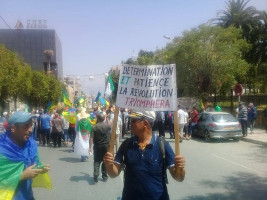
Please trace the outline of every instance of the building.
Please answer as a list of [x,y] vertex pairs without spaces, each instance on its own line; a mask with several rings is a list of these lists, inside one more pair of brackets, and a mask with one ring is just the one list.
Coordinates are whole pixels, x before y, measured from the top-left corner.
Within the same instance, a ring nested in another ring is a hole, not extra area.
[[0,44],[4,44],[6,48],[12,51],[17,52],[19,56],[23,57],[24,61],[30,65],[33,70],[37,70],[42,71],[42,70],[47,71],[49,61],[44,55],[45,50],[53,50],[53,55],[50,62],[50,67],[51,73],[55,74],[58,79],[63,80],[62,54],[62,48],[60,40],[57,35],[55,30],[47,29],[0,29]]
[[67,93],[68,91],[70,101],[73,103],[76,98],[82,95],[81,88],[80,78],[76,77],[74,77],[64,76],[64,84],[66,85]]

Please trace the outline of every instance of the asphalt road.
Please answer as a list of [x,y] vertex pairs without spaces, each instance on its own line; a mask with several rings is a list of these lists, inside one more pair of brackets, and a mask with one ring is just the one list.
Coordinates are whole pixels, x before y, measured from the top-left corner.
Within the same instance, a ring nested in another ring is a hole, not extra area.
[[[207,143],[200,139],[195,139],[181,143],[181,154],[185,156],[186,160],[186,177],[184,182],[180,183],[173,180],[168,173],[169,180],[168,189],[171,200],[199,200],[203,199],[208,200],[250,200],[255,199],[259,200],[267,199],[267,147],[259,145],[241,141],[240,142],[228,141]],[[99,200],[117,200],[121,195],[123,184],[123,178],[122,174],[118,177],[114,179],[110,179],[106,182],[102,181],[100,176],[99,181],[95,186],[93,180],[93,157],[91,156],[87,162],[80,162],[80,158],[70,151],[70,148],[63,147],[61,148],[39,147],[40,156],[43,163],[49,163],[52,167],[50,174],[53,184],[53,190],[47,190],[39,188],[34,188],[34,195],[37,200],[43,200],[47,199],[56,200],[86,200],[90,199]],[[169,140],[172,147],[174,148],[174,142]]]

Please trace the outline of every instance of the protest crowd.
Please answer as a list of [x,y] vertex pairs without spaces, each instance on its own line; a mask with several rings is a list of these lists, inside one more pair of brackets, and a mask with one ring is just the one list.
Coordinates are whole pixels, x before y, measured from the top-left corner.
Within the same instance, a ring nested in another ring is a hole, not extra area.
[[[193,105],[190,109],[177,103],[176,93],[170,93],[172,97],[167,99],[159,94],[154,104],[130,104],[126,107],[129,98],[136,94],[131,93],[135,87],[139,88],[135,77],[129,77],[121,75],[121,80],[126,79],[119,86],[116,105],[111,105],[107,99],[103,98],[99,92],[92,105],[88,106],[87,102],[80,96],[72,106],[69,102],[65,91],[64,106],[58,107],[50,103],[44,108],[32,109],[30,113],[26,108],[12,113],[4,112],[0,123],[0,161],[5,164],[0,166],[0,178],[5,176],[4,181],[0,182],[0,199],[34,199],[32,187],[52,188],[52,184],[48,172],[50,168],[49,164],[43,165],[38,154],[38,146],[54,148],[66,147],[79,157],[81,162],[88,161],[89,156],[93,156],[93,177],[95,185],[100,180],[107,182],[109,177],[115,178],[124,170],[124,187],[122,193],[122,200],[153,199],[169,200],[169,196],[166,184],[168,183],[166,172],[168,170],[175,181],[182,182],[185,177],[185,159],[179,152],[179,144],[184,140],[190,141],[198,121],[198,114],[206,110],[201,102],[199,107]],[[254,124],[257,114],[256,107],[251,103],[246,108],[241,102],[237,111],[237,117],[242,127],[243,136],[247,135],[247,123],[249,122],[251,133],[253,132]],[[164,87],[176,92],[176,84],[171,84],[175,78],[174,70],[170,70],[166,77],[166,85],[159,86],[160,90],[164,91]],[[218,104],[214,109],[208,111],[218,112],[222,111]],[[175,141],[175,153],[168,141]],[[157,87],[148,89],[144,87],[144,91],[157,91]],[[174,69],[173,64],[159,69]],[[140,102],[145,102],[147,97],[140,95]],[[15,166],[8,174],[6,170],[11,165]],[[110,83],[106,90],[112,91]],[[126,76],[129,71],[121,70]],[[161,78],[155,77],[155,82]],[[164,110],[167,104],[168,109]]]

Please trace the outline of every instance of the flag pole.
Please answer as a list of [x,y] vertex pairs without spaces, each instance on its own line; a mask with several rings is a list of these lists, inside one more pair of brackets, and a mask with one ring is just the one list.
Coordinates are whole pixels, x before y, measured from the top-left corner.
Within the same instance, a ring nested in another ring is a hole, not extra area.
[[180,155],[180,151],[179,140],[179,132],[178,117],[178,112],[176,111],[174,111],[174,127],[175,143],[175,155]]
[[114,144],[116,135],[116,131],[118,118],[119,111],[119,107],[116,106],[115,108],[114,115],[113,123],[112,128],[110,143],[108,152],[112,153],[113,155],[114,153]]

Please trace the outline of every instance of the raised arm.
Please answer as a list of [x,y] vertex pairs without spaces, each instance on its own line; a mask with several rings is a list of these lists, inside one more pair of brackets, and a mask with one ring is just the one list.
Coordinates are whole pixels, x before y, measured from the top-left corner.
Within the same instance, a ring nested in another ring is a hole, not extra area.
[[185,164],[185,160],[183,156],[179,155],[177,156],[175,156],[174,161],[174,166],[169,168],[170,173],[174,179],[180,182],[182,182],[184,180],[185,176],[185,168],[184,170]]
[[114,157],[112,153],[108,152],[104,155],[103,160],[107,169],[107,172],[110,177],[113,178],[117,177],[120,173],[122,168],[122,165],[117,163],[114,163]]

